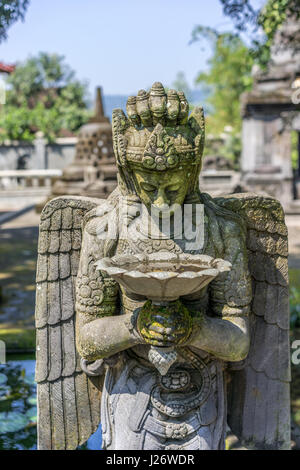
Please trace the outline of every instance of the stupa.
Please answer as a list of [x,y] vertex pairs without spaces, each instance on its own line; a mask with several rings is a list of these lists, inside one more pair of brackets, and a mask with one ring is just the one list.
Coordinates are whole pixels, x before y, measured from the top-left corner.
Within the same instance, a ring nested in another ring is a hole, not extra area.
[[97,91],[95,115],[91,118],[89,122],[81,127],[78,133],[78,139],[74,161],[69,166],[64,169],[62,177],[54,183],[51,197],[55,197],[63,195],[73,195],[88,196],[102,198],[106,198],[115,188],[117,184],[115,159],[113,151],[112,134],[112,128],[108,117],[104,116],[104,111],[101,90],[100,86]]

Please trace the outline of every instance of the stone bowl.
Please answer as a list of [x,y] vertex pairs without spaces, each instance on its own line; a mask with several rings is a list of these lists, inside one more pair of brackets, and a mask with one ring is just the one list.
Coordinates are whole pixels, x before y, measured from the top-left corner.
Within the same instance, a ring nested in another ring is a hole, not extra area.
[[117,255],[111,258],[104,258],[96,263],[97,268],[115,280],[124,287],[125,291],[148,299],[155,303],[168,302],[176,300],[181,297],[198,292],[214,279],[221,273],[231,270],[231,264],[227,261],[220,259],[215,259],[206,255],[175,254],[167,252],[157,252],[149,255],[139,254],[133,256],[129,255]]

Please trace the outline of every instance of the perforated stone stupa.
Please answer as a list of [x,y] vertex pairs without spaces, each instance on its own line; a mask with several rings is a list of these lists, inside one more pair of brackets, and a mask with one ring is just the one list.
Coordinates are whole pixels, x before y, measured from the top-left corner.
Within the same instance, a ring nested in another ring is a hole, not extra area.
[[112,138],[112,128],[108,117],[104,116],[103,101],[102,102],[101,88],[97,88],[97,93],[95,115],[89,122],[81,127],[78,133],[78,140],[74,162],[63,170],[62,178],[56,181],[53,186],[52,197],[64,195],[74,195],[89,196],[101,198],[106,198],[115,188],[117,184],[115,158],[114,158]]

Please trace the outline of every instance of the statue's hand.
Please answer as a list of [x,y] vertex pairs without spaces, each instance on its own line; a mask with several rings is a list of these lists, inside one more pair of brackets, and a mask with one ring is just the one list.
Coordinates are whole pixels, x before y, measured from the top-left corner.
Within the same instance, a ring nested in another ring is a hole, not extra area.
[[166,306],[155,305],[150,302],[152,301],[147,301],[140,311],[137,320],[137,327],[140,335],[146,343],[160,347],[173,347],[185,344],[192,332],[192,319],[188,311],[180,301],[170,303]]

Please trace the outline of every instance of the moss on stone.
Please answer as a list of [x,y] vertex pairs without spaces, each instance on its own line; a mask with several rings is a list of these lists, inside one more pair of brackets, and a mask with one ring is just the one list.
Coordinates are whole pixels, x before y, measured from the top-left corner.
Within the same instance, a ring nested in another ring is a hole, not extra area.
[[[147,301],[142,308],[138,320],[138,329],[140,333],[144,338],[147,343],[155,345],[157,341],[162,341],[167,347],[169,344],[169,335],[175,339],[178,345],[184,343],[187,338],[191,333],[192,329],[192,319],[186,307],[179,301],[175,301],[166,306],[154,305],[151,301]],[[169,334],[164,333],[162,338],[161,330],[169,331]]]

